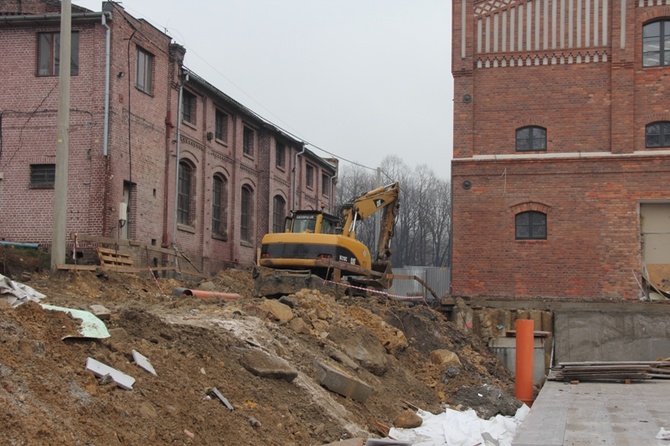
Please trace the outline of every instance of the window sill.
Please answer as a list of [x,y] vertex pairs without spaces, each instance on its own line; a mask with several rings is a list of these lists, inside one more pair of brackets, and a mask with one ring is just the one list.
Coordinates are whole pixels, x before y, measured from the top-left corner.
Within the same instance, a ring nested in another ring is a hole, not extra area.
[[215,138],[215,142],[218,144],[222,145],[226,147],[228,146],[228,143],[224,140],[217,138]]
[[244,153],[243,151],[243,156],[248,159],[253,160],[254,160],[253,154]]
[[285,172],[286,170],[284,165],[275,165],[276,169],[281,170],[279,171]]
[[177,227],[178,230],[181,231],[190,233],[195,234],[196,232],[195,228],[196,227],[183,224],[178,224]]
[[253,243],[249,241],[241,240],[240,243],[241,246],[252,248],[254,247]]
[[54,184],[32,184],[28,187],[31,189],[53,189],[55,188]]
[[226,242],[228,241],[228,239],[227,235],[225,235],[213,233],[211,237],[212,237],[212,239],[218,240]]
[[135,89],[140,92],[148,96],[153,97],[153,95],[152,93],[145,90],[141,88],[136,85],[135,84]]
[[546,243],[549,241],[546,239],[515,239],[515,242],[528,243]]
[[183,124],[190,128],[194,130],[197,130],[196,124],[188,121],[186,121],[182,119],[182,124]]

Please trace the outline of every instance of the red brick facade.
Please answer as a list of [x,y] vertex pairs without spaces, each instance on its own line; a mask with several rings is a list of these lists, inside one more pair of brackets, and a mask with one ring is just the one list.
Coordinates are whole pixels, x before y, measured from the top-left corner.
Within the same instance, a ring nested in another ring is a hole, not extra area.
[[[331,206],[334,191],[323,191],[320,180],[311,189],[305,186],[306,163],[314,165],[316,179],[323,175],[336,179],[337,163],[305,150],[303,142],[291,137],[181,65],[185,50],[156,28],[127,14],[120,4],[103,3],[104,14],[73,7],[72,28],[78,35],[78,73],[71,78],[71,102],[67,226],[67,232],[133,239],[146,244],[180,249],[203,271],[213,273],[230,264],[251,265],[262,236],[272,230],[274,197],[279,195],[285,204],[284,214],[293,208]],[[55,164],[56,115],[58,106],[58,76],[38,75],[38,33],[58,32],[60,24],[60,2],[34,0],[18,2],[0,2],[0,46],[2,50],[0,105],[0,238],[7,241],[49,244],[52,239],[54,189],[48,185],[31,183],[31,169]],[[180,202],[177,198],[177,162],[184,161],[192,168],[189,195]],[[223,183],[218,234],[212,230],[214,176]],[[104,137],[107,26],[110,44],[108,138]],[[138,52],[150,58],[149,86],[138,88]],[[245,218],[248,241],[240,239],[242,187],[251,192]],[[193,99],[190,122],[179,119],[181,89]],[[253,154],[243,154],[244,128],[253,130]],[[128,203],[128,224],[119,225],[120,202]],[[285,146],[283,167],[275,161],[277,142]],[[217,127],[217,110],[225,115],[225,125]],[[178,218],[178,208],[189,215]]]
[[[649,22],[670,16],[670,6],[657,6],[646,0],[628,0],[565,2],[554,0],[514,1],[463,1],[453,1],[452,69],[455,81],[453,187],[453,252],[452,291],[453,295],[516,298],[548,297],[569,298],[637,299],[640,295],[639,279],[643,268],[640,203],[670,203],[670,147],[645,148],[645,126],[658,121],[670,121],[668,98],[670,66],[642,67],[642,27]],[[546,214],[546,239],[530,240],[516,239],[515,216],[525,210]],[[527,125],[546,128],[546,150],[520,152],[516,150],[516,130]]]

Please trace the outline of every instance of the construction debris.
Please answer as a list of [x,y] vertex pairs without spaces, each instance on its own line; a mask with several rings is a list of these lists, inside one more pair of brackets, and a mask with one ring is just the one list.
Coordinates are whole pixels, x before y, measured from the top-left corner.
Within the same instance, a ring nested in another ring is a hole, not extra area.
[[215,387],[208,389],[207,393],[208,395],[212,395],[219,399],[230,411],[231,411],[235,410],[233,406],[225,396]]
[[86,370],[93,372],[96,376],[104,378],[108,376],[110,378],[120,387],[126,390],[131,390],[135,380],[134,378],[120,371],[89,357],[86,364]]
[[131,353],[133,357],[134,362],[140,367],[152,374],[152,375],[157,376],[157,374],[154,368],[146,357],[141,354],[133,349]]
[[569,362],[559,363],[557,367],[552,368],[547,378],[550,380],[570,382],[581,381],[615,381],[642,380],[656,378],[663,378],[670,379],[670,361],[655,361],[643,362],[636,361],[632,362],[622,361],[620,362]]
[[14,307],[22,304],[28,301],[38,302],[46,297],[45,295],[24,284],[14,281],[3,275],[0,275],[0,295],[6,296],[8,304]]

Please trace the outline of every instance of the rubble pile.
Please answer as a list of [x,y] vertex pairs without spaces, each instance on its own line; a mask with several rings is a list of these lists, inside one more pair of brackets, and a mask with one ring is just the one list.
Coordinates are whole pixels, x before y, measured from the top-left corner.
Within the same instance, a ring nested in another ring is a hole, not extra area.
[[[384,298],[334,297],[310,289],[276,300],[251,297],[252,283],[249,271],[227,270],[208,280],[197,282],[106,272],[71,271],[54,274],[35,272],[21,277],[45,298],[15,306],[0,298],[0,365],[1,443],[11,445],[57,445],[214,444],[298,446],[327,444],[353,438],[383,438],[405,418],[406,411],[438,414],[447,410],[473,410],[486,418],[498,415],[513,416],[520,403],[513,398],[512,377],[480,341],[457,329],[442,314],[423,304],[395,302]],[[98,314],[109,335],[97,337],[81,334],[81,321],[64,312],[45,309],[46,304]],[[176,289],[200,289],[211,291],[206,298],[171,293]],[[240,298],[216,298],[218,292]]]

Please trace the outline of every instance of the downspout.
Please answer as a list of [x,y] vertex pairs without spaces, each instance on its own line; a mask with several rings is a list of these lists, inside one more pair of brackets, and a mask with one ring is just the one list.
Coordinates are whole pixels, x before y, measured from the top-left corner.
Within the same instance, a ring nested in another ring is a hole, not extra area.
[[177,251],[176,237],[177,239],[178,213],[178,200],[179,166],[180,148],[182,112],[183,87],[185,82],[188,82],[189,78],[188,73],[185,73],[180,84],[178,100],[177,118],[176,147],[176,156],[175,179],[174,223],[173,230],[173,249]]
[[111,38],[111,28],[107,25],[106,14],[103,12],[101,16],[101,24],[106,29],[105,34],[105,74],[104,97],[103,139],[104,173],[104,178],[103,182],[104,188],[103,196],[102,223],[102,234],[107,236],[107,212],[109,200],[109,177],[110,161],[108,156],[109,138],[109,106],[110,84],[111,58],[110,44]]
[[306,151],[307,150],[306,146],[303,145],[302,151],[296,154],[295,159],[295,161],[293,171],[293,203],[292,210],[294,211],[298,209],[296,209],[297,203],[296,204],[297,199],[296,197],[297,195],[297,176],[298,158],[303,155]]
[[338,177],[337,173],[334,174],[334,175],[330,177],[330,183],[329,212],[332,216],[333,214],[334,202],[335,195],[334,190],[334,184]]
[[111,38],[111,30],[106,21],[106,13],[103,13],[101,17],[101,25],[106,28],[105,47],[105,83],[104,106],[103,139],[103,156],[108,157],[108,148],[109,140],[108,142],[109,124],[109,106],[110,84],[111,58],[110,44]]

